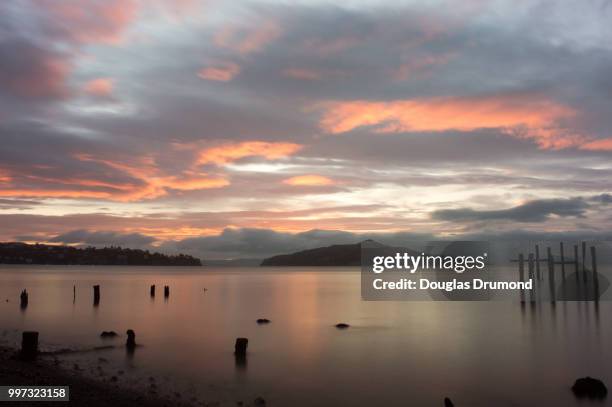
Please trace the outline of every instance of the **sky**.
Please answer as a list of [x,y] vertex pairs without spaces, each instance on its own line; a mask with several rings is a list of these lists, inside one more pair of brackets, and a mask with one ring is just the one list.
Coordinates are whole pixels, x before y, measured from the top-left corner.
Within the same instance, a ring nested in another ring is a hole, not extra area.
[[605,1],[351,1],[90,0],[8,0],[0,2],[0,240],[95,246],[113,245],[190,253],[205,258],[260,257],[330,244],[355,242],[370,237],[397,241],[413,237],[535,236],[587,236],[611,238],[612,213],[612,3]]

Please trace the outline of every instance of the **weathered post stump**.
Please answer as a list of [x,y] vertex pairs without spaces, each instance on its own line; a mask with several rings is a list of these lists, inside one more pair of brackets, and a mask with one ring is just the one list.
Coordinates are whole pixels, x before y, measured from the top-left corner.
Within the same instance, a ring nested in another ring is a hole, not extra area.
[[135,337],[135,333],[132,329],[128,329],[126,333],[127,335],[126,348],[129,350],[133,350],[136,346]]
[[248,339],[246,338],[237,338],[235,344],[235,350],[234,354],[238,357],[246,357],[248,343]]
[[100,299],[100,286],[98,285],[94,285],[93,288],[93,295],[94,297],[93,302],[95,306],[99,305]]
[[21,293],[20,298],[20,307],[23,309],[27,308],[28,304],[28,294],[25,288]]
[[169,286],[164,286],[164,297],[167,298],[168,298],[170,294],[170,290]]
[[451,398],[445,397],[444,402],[444,406],[447,407],[454,407],[454,403],[449,399]]
[[27,360],[31,360],[35,359],[38,353],[38,343],[39,333],[35,331],[24,331],[22,334],[21,358]]
[[150,295],[151,297],[155,297],[155,293],[156,287],[155,285],[151,285],[150,288]]

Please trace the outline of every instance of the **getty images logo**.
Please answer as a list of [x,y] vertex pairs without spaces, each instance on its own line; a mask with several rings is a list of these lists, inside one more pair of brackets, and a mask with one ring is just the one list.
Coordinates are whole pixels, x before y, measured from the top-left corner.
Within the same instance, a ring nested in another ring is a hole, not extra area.
[[372,271],[377,274],[379,274],[387,270],[405,271],[410,273],[414,273],[420,270],[440,270],[453,271],[460,274],[466,271],[476,270],[481,271],[486,267],[486,260],[489,255],[485,252],[480,255],[432,255],[421,253],[418,255],[413,255],[406,252],[399,252],[391,256],[373,256]]

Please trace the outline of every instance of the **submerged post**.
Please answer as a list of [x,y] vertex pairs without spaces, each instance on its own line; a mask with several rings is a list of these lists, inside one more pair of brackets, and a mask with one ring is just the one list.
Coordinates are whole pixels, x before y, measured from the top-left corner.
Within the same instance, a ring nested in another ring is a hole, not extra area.
[[27,360],[32,360],[37,357],[38,349],[38,343],[39,333],[35,331],[24,331],[22,334],[22,343],[20,357]]
[[99,285],[95,285],[93,286],[94,296],[94,304],[95,306],[99,305],[100,299],[100,287]]
[[235,353],[234,353],[236,357],[246,357],[247,348],[248,344],[248,339],[246,338],[237,338],[235,344]]
[[155,290],[156,286],[155,285],[151,285],[150,288],[150,295],[151,297],[155,297]]
[[585,264],[586,266],[586,242],[583,241],[582,244],[582,263],[583,279],[585,283],[587,280],[587,274]]
[[[528,274],[530,279],[533,280],[534,276],[534,257],[533,253],[529,253],[528,258]],[[536,286],[534,285],[533,289],[529,290],[530,296],[530,301],[534,303],[534,293]]]
[[[525,280],[524,275],[524,256],[522,252],[518,255],[519,275],[519,279],[522,283]],[[520,294],[520,298],[521,302],[524,302],[524,291],[521,287]]]
[[135,333],[132,329],[128,329],[126,333],[127,335],[126,348],[129,350],[133,350],[136,346],[135,337]]
[[549,274],[549,285],[551,298],[551,302],[555,302],[555,292],[554,259],[550,247],[547,247],[548,266]]
[[23,309],[27,308],[29,300],[28,298],[28,294],[26,289],[25,289],[21,292],[20,297],[20,305],[21,309]]
[[578,245],[574,245],[574,257],[575,273],[577,282],[579,282],[579,266],[578,249]]
[[164,297],[167,298],[168,298],[170,294],[170,290],[169,286],[164,286]]
[[76,301],[76,285],[73,285],[73,305]]
[[564,246],[563,242],[560,242],[560,257],[561,263],[562,279],[565,280],[565,263],[564,250]]
[[590,251],[591,249],[592,270],[593,279],[594,285],[595,297],[596,301],[599,297],[598,276],[597,271],[596,246],[591,246]]
[[540,269],[540,258],[539,245],[536,244],[535,247],[535,258],[536,272],[538,280],[542,279],[541,278]]

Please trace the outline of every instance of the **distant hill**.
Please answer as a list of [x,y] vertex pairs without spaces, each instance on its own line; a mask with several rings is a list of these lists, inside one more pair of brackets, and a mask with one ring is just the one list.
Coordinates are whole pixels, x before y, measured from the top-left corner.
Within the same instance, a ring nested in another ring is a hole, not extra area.
[[81,248],[69,246],[61,246],[38,244],[33,245],[17,242],[10,243],[0,243],[0,264],[35,264],[58,265],[137,265],[160,266],[202,266],[200,259],[185,254],[167,255],[146,250],[113,247],[97,248],[91,247]]
[[207,260],[209,259],[203,261],[203,266],[218,267],[254,267],[259,266],[261,262],[261,258],[257,259],[249,258],[238,258],[240,259],[222,260]]
[[361,262],[361,243],[351,244],[335,245],[307,250],[301,251],[294,253],[274,256],[263,260],[260,266],[359,266]]

